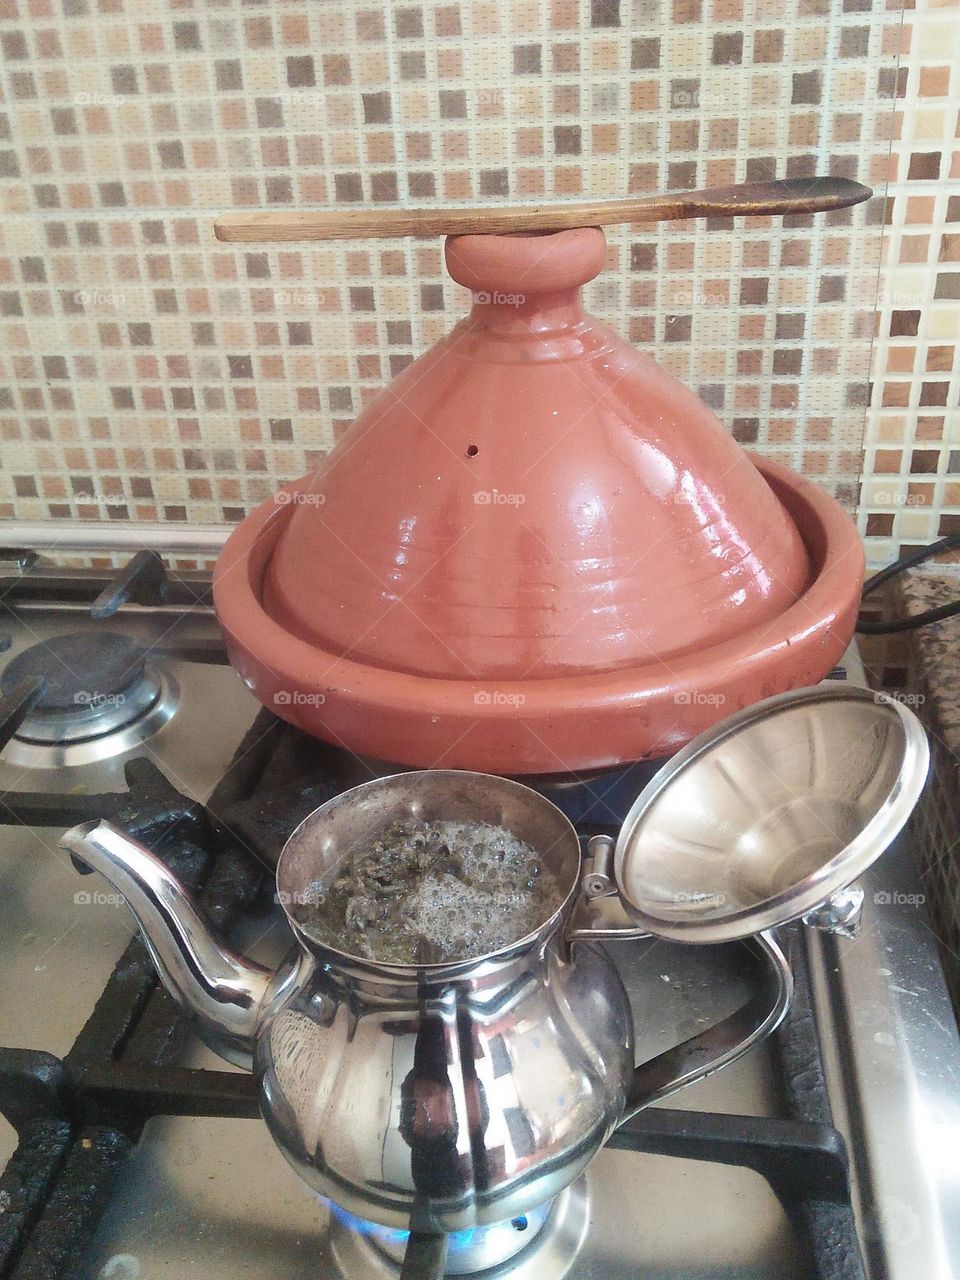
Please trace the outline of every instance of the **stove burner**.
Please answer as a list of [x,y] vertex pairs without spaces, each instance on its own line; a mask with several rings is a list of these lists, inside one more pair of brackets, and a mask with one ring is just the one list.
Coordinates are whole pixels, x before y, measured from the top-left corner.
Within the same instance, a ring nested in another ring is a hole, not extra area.
[[144,675],[145,652],[129,637],[113,632],[80,632],[57,637],[21,652],[7,666],[0,677],[0,692],[9,697],[20,684],[43,685],[43,691],[34,707],[35,711],[68,712],[93,706],[105,706],[121,699]]
[[[500,1265],[512,1258],[530,1243],[546,1223],[551,1206],[549,1202],[531,1212],[485,1228],[473,1228],[453,1233],[448,1237],[445,1276],[470,1276]],[[388,1258],[398,1263],[403,1263],[410,1232],[381,1226],[358,1217],[331,1202],[329,1207],[334,1217],[348,1229],[363,1234]]]
[[[95,631],[66,634],[32,646],[15,656],[0,675],[0,695],[9,700],[32,688],[37,692],[32,707],[18,727],[10,748],[16,756],[17,748],[57,747],[63,752],[73,751],[77,759],[67,759],[61,754],[54,763],[81,763],[90,754],[80,748],[113,735],[112,746],[121,751],[131,744],[121,739],[120,732],[136,724],[138,741],[167,719],[171,708],[171,684],[146,662],[146,650],[131,637],[114,632]],[[102,741],[91,758],[103,758]],[[21,763],[41,764],[45,761],[32,758]]]
[[[588,1195],[584,1176],[552,1200],[528,1213],[488,1227],[466,1230],[450,1234],[443,1277],[509,1276],[510,1280],[558,1280],[567,1275],[584,1237],[587,1225]],[[345,1280],[356,1278],[393,1280],[401,1273],[410,1233],[366,1221],[327,1201],[331,1214],[331,1233],[334,1253]]]

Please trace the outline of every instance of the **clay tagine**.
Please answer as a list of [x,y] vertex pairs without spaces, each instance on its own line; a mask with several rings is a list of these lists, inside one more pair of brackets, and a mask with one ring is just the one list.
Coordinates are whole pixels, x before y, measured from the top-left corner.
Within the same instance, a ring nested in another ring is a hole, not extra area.
[[362,414],[318,469],[258,508],[232,533],[217,567],[213,594],[232,660],[264,705],[311,733],[364,754],[412,765],[458,767],[514,774],[567,772],[666,755],[726,714],[772,693],[817,681],[834,665],[851,638],[863,574],[862,547],[852,523],[833,498],[781,465],[744,452],[701,401],[650,358],[583,311],[578,290],[604,267],[605,239],[599,227],[540,234],[457,236],[446,241],[447,271],[474,295],[471,312],[448,336],[401,373]]

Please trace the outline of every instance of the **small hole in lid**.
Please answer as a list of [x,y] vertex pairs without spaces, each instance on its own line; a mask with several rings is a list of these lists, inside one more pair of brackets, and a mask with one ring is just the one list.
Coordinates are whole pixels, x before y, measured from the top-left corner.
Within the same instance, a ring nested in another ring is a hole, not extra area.
[[466,452],[466,456],[471,457],[475,457],[479,453],[479,449],[477,445],[472,444],[467,447]]

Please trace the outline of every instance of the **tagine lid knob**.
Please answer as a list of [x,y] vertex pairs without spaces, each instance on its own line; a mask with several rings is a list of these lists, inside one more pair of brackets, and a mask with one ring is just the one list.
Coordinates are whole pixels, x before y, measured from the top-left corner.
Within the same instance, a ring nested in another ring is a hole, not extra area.
[[445,262],[449,274],[458,283],[472,291],[497,291],[530,294],[576,289],[598,275],[604,266],[606,255],[606,238],[600,227],[584,227],[553,233],[525,232],[500,235],[471,234],[448,237],[445,242]]

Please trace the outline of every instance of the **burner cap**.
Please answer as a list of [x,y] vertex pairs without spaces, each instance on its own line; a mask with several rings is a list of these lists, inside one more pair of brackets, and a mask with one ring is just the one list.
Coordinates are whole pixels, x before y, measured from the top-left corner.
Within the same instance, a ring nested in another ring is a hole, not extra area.
[[145,654],[143,648],[129,637],[118,633],[97,631],[63,635],[36,645],[17,655],[0,674],[0,692],[9,697],[20,685],[45,683],[45,689],[35,706],[34,711],[59,712],[104,706],[141,679],[144,670]]

